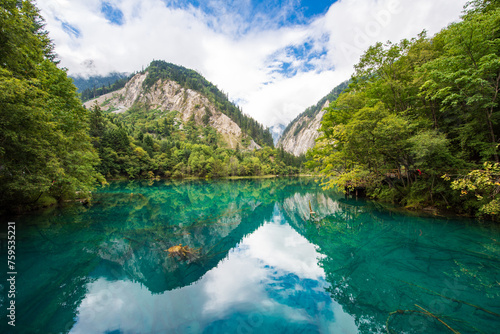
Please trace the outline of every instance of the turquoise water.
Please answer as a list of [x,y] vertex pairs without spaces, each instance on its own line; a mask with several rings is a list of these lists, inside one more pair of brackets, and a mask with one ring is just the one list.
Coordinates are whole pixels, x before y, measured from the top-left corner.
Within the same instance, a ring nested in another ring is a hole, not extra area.
[[[461,333],[498,333],[500,326],[500,231],[498,227],[472,220],[428,217],[406,215],[369,201],[345,199],[343,195],[322,191],[311,179],[267,179],[263,180],[158,182],[115,182],[98,193],[90,206],[75,205],[17,217],[4,217],[2,224],[13,220],[16,224],[16,328],[7,325],[7,257],[6,224],[1,234],[1,284],[0,333],[11,333],[350,333],[452,333],[452,329]],[[166,250],[180,244],[192,253],[184,257],[174,256]],[[315,214],[310,215],[309,202]]]

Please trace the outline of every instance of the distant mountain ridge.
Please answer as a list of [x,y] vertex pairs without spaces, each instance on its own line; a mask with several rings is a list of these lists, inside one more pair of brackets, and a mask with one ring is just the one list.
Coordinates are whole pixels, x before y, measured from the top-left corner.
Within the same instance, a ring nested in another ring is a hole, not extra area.
[[117,72],[113,72],[106,75],[97,75],[93,76],[85,77],[78,75],[70,76],[78,90],[78,93],[82,94],[86,90],[92,91],[93,90],[97,90],[103,87],[109,87],[119,81],[124,79],[129,80],[131,74],[125,72],[121,73]]
[[286,127],[286,126],[282,124],[278,124],[270,127],[269,129],[272,135],[274,144],[276,146]]
[[321,125],[321,121],[325,112],[324,108],[328,107],[331,102],[335,101],[340,94],[348,87],[348,81],[345,81],[336,87],[328,94],[324,97],[315,105],[308,108],[302,113],[297,116],[284,130],[277,144],[278,147],[282,147],[285,151],[297,156],[305,154],[309,148],[311,148],[315,145],[315,141],[319,134],[318,130]]

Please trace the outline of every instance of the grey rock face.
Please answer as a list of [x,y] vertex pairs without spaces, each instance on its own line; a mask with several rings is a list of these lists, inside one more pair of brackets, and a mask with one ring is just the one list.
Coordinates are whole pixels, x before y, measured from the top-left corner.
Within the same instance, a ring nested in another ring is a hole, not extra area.
[[[211,114],[208,125],[212,127],[219,133],[227,144],[229,148],[236,148],[239,142],[240,146],[244,135],[240,127],[226,115],[216,109],[214,105],[203,95],[196,91],[184,88],[175,81],[166,80],[164,81],[160,80],[147,90],[144,89],[142,84],[147,76],[147,72],[135,75],[122,89],[101,96],[84,104],[87,108],[91,108],[96,103],[100,106],[102,110],[117,113],[125,112],[131,108],[136,103],[147,105],[153,110],[172,111],[178,111],[182,122],[187,122],[193,115],[197,124],[202,124],[202,117],[209,111]],[[247,149],[259,148],[261,147],[251,139],[251,148]]]
[[282,146],[284,150],[296,156],[306,153],[308,149],[314,147],[315,141],[319,135],[318,129],[320,128],[322,119],[325,112],[323,109],[329,105],[329,102],[327,101],[320,112],[310,117],[305,115],[296,120],[288,132],[282,136],[278,142],[278,146]]

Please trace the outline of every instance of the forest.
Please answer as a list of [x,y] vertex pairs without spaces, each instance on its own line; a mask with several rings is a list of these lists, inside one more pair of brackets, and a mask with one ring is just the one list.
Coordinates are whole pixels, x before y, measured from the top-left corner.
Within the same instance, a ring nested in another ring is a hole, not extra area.
[[[271,133],[254,120],[245,115],[225,97],[223,93],[195,72],[178,66],[158,61],[152,63],[146,85],[159,79],[176,79],[185,87],[202,91],[218,108],[236,121],[246,133],[264,147],[258,151],[230,150],[218,146],[221,142],[216,132],[210,127],[196,125],[192,120],[182,127],[175,119],[175,111],[163,117],[152,111],[137,109],[119,117],[104,113],[97,107],[90,110],[85,109],[73,83],[64,69],[59,68],[52,43],[45,28],[42,16],[32,1],[7,0],[2,2],[0,14],[0,107],[0,212],[26,210],[70,200],[88,198],[96,187],[107,184],[106,178],[114,178],[208,177],[278,175],[298,173],[302,162],[288,153],[273,147]],[[125,82],[121,79],[109,89],[115,89]]]
[[99,106],[94,106],[89,112],[90,135],[94,146],[100,157],[100,164],[97,168],[100,173],[108,178],[123,176],[131,178],[155,178],[168,177],[179,178],[192,176],[196,177],[213,178],[236,176],[286,175],[299,173],[302,160],[280,149],[266,146],[259,150],[228,149],[224,147],[222,139],[215,129],[207,125],[208,119],[204,118],[205,124],[197,125],[193,117],[181,127],[176,111],[167,112],[137,108],[118,115],[102,112]]
[[[316,145],[308,154],[307,168],[320,174],[325,188],[364,188],[370,197],[416,209],[437,208],[496,219],[500,211],[499,116],[498,98],[500,86],[500,8],[498,1],[476,0],[469,3],[461,19],[430,38],[424,31],[415,38],[394,43],[376,43],[363,54],[346,89],[327,109]],[[118,115],[103,112],[97,107],[85,109],[72,81],[58,63],[41,15],[32,1],[7,0],[2,3],[0,39],[0,210],[37,207],[89,196],[97,186],[106,184],[106,178],[148,178],[252,176],[297,174],[302,170],[302,160],[272,146],[272,134],[226,99],[225,94],[194,71],[161,61],[152,61],[144,85],[146,89],[159,80],[175,80],[183,86],[204,93],[214,105],[236,122],[249,137],[254,139],[264,148],[252,151],[226,149],[214,129],[190,121],[182,125],[177,121],[175,110],[164,113],[140,108]]]
[[365,188],[370,197],[412,208],[441,208],[467,214],[476,214],[494,219],[500,211],[500,177],[499,152],[500,109],[498,103],[500,87],[500,7],[498,1],[477,0],[468,3],[460,22],[452,24],[434,36],[429,38],[424,31],[415,38],[394,43],[376,43],[365,52],[356,66],[349,86],[329,108],[323,119],[320,136],[315,146],[308,154],[308,166],[322,174],[324,188]]
[[52,44],[44,27],[44,23],[39,11],[31,1],[2,0],[0,15],[0,105],[0,211],[21,207],[26,208],[53,203],[78,196],[86,196],[100,183],[105,183],[105,178],[95,169],[99,164],[99,157],[92,145],[88,130],[88,115],[76,93],[76,88],[63,70],[58,67]]

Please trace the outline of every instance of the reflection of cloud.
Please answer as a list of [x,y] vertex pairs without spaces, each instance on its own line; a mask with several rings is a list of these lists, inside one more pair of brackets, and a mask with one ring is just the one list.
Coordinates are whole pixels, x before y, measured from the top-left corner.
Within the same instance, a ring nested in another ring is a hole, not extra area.
[[125,333],[150,333],[153,329],[163,331],[178,328],[184,328],[203,319],[200,313],[199,305],[204,303],[204,296],[200,286],[190,286],[168,292],[164,294],[152,294],[141,284],[129,281],[109,281],[102,278],[88,285],[88,292],[78,309],[78,317],[77,322],[70,332],[74,334],[79,333],[103,333],[118,330]]
[[101,277],[88,285],[88,292],[78,309],[78,319],[70,333],[93,333],[119,330],[126,333],[165,332],[175,331],[200,333],[209,328],[215,331],[222,328],[257,329],[261,326],[286,326],[292,330],[296,328],[314,328],[320,332],[329,333],[333,330],[343,333],[356,333],[357,329],[352,317],[344,312],[325,290],[326,284],[323,271],[317,264],[318,255],[314,246],[285,223],[283,215],[275,208],[273,222],[265,224],[252,234],[242,240],[217,267],[209,271],[197,283],[160,294],[151,294],[147,288],[138,283],[129,281],[109,281]]
[[287,225],[267,224],[260,228],[245,241],[245,244],[249,246],[248,255],[261,261],[265,264],[279,269],[285,271],[294,273],[303,278],[317,279],[324,276],[324,271],[317,263],[317,259],[320,255],[316,250],[314,246]]
[[267,273],[265,269],[253,261],[250,264],[244,259],[246,251],[242,252],[232,253],[227,261],[220,263],[216,270],[211,271],[206,275],[204,289],[207,299],[203,312],[210,313],[217,312],[222,314],[228,312],[235,306],[233,305],[257,302],[262,302],[264,298],[264,293],[258,284],[265,280]]

